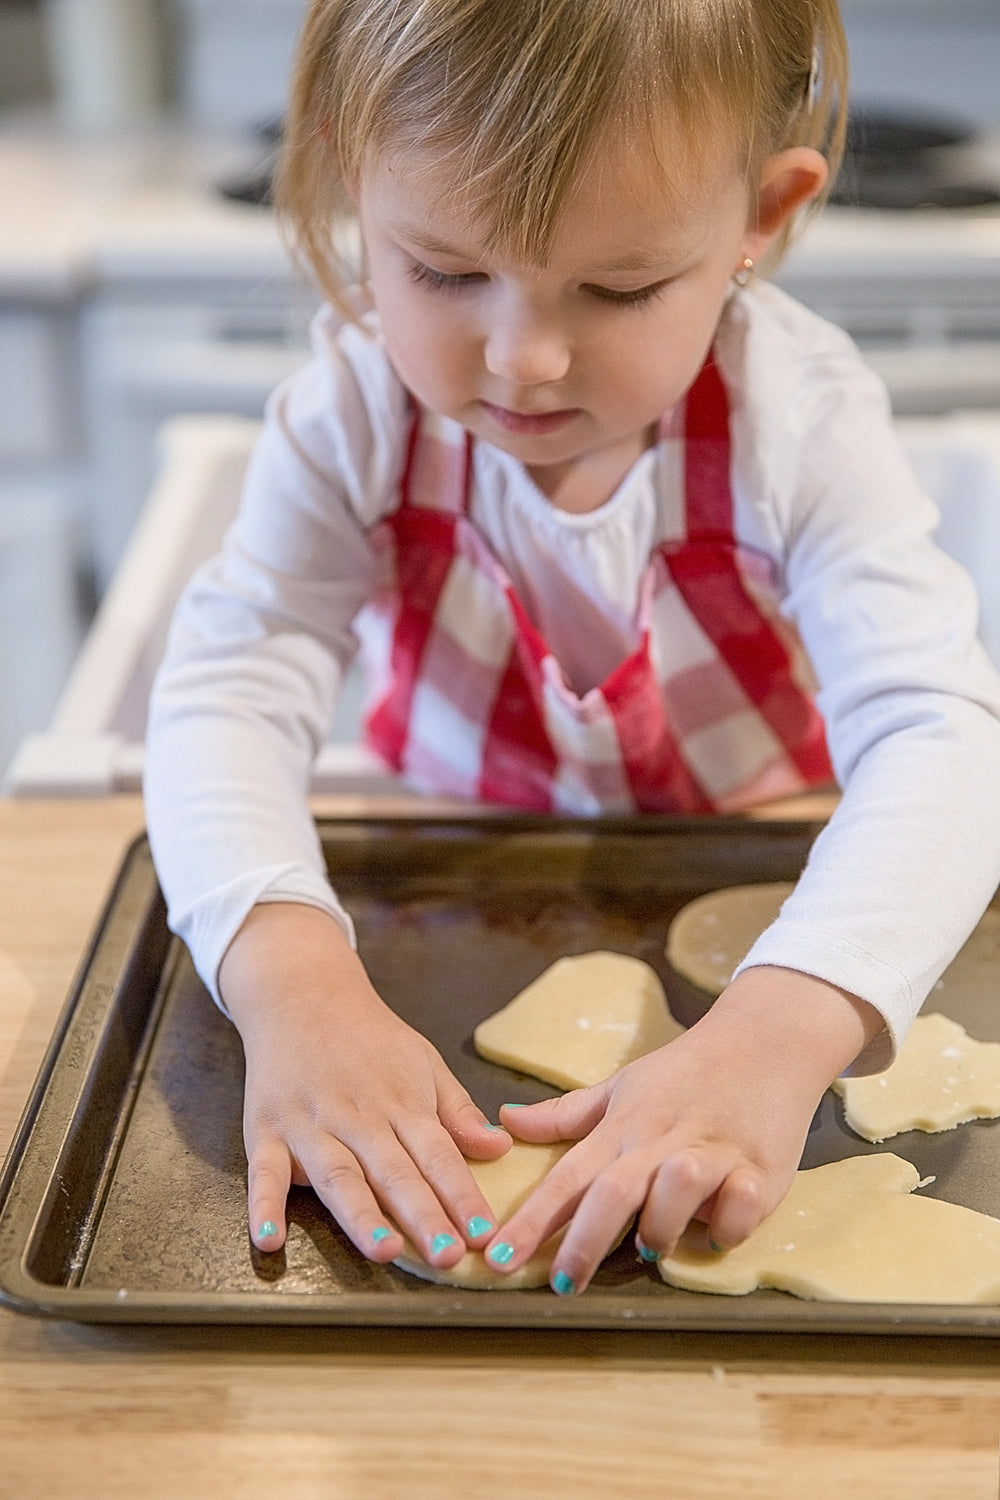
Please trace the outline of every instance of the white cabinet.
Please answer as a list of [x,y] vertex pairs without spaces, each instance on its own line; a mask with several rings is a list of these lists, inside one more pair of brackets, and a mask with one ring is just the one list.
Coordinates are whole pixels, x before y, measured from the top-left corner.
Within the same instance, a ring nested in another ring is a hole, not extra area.
[[82,443],[77,370],[74,309],[66,304],[6,304],[0,301],[0,767],[5,766],[22,736],[47,724],[84,634],[79,571]]
[[85,633],[78,599],[76,517],[71,483],[54,471],[0,480],[0,769],[7,765],[22,737],[47,725]]
[[51,462],[62,457],[66,447],[66,408],[62,387],[67,361],[67,345],[71,335],[66,315],[47,315],[41,312],[12,309],[0,312],[0,463]]
[[130,285],[109,284],[90,298],[81,315],[81,360],[89,446],[89,546],[99,592],[103,592],[121,558],[154,479],[157,433],[165,421],[178,414],[229,414],[258,418],[273,387],[308,358],[306,299],[285,281],[244,280],[234,274],[230,279],[199,283],[198,278],[149,280]]

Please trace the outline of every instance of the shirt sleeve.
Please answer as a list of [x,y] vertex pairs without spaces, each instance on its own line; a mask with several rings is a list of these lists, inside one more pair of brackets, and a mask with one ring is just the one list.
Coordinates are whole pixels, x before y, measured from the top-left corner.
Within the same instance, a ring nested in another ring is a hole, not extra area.
[[775,924],[756,943],[741,968],[773,963],[815,975],[867,1000],[883,1014],[887,1029],[854,1065],[856,1073],[885,1068],[935,982],[967,937],[1000,883],[1000,680],[976,637],[978,606],[972,581],[933,542],[938,512],[921,491],[893,427],[885,391],[846,339],[837,336],[829,348],[806,358],[795,389],[783,392],[785,430],[766,477],[758,472],[759,491],[773,498],[774,551],[784,559],[786,613],[798,629],[819,681],[818,698],[843,799],[814,844],[806,869]]
[[374,561],[367,530],[395,501],[405,428],[405,395],[393,378],[376,340],[364,328],[343,328],[327,313],[316,320],[314,359],[274,393],[248,469],[240,511],[219,555],[197,571],[179,603],[151,698],[144,781],[149,837],[172,928],[185,940],[201,977],[218,1003],[218,965],[251,907],[262,901],[298,900],[330,912],[353,938],[351,923],[330,886],[308,801],[310,765],[327,737],[341,680],[357,649],[350,623],[372,589]]

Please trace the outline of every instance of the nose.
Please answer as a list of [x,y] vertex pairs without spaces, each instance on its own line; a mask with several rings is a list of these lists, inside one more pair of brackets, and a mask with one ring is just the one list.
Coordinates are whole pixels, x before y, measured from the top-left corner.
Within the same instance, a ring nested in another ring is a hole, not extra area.
[[490,329],[486,339],[484,355],[486,367],[491,374],[513,385],[533,386],[557,382],[566,377],[571,361],[569,340],[555,319],[528,307],[523,306],[501,313]]

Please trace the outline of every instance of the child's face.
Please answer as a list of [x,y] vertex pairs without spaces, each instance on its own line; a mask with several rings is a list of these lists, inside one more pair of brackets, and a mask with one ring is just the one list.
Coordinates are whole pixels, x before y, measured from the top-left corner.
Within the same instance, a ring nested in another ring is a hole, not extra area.
[[785,215],[759,230],[748,184],[735,168],[708,157],[673,171],[673,187],[668,192],[651,161],[634,152],[609,153],[586,178],[560,221],[545,265],[516,263],[490,249],[482,227],[464,209],[447,166],[414,149],[395,152],[373,164],[360,183],[359,206],[375,301],[390,356],[402,381],[421,402],[522,461],[547,493],[573,465],[605,462],[643,447],[649,427],[682,397],[704,361],[735,272],[747,256],[758,260]]

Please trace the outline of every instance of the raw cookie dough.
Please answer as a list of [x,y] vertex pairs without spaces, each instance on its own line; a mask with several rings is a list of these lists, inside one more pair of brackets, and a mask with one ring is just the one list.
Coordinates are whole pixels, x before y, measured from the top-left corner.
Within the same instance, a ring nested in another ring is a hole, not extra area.
[[613,952],[597,951],[559,959],[501,1009],[474,1028],[474,1045],[480,1056],[566,1089],[589,1086],[607,1078],[628,1063],[676,1038],[684,1029],[670,1016],[661,982],[653,969],[641,959]]
[[1000,1220],[960,1206],[910,1194],[920,1185],[917,1168],[891,1153],[883,1153],[846,1160],[797,1173],[786,1199],[743,1245],[724,1253],[710,1250],[704,1225],[690,1224],[673,1256],[659,1261],[660,1272],[667,1284],[690,1290],[743,1296],[759,1287],[779,1289],[807,1299],[889,1303],[983,1304],[1000,1302]]
[[1000,1117],[1000,1044],[974,1041],[958,1023],[940,1014],[918,1015],[893,1064],[880,1075],[837,1079],[831,1087],[843,1098],[846,1122],[859,1136],[878,1143],[907,1130],[941,1132],[973,1119]]
[[774,882],[729,887],[712,891],[690,902],[677,913],[668,930],[666,955],[673,968],[693,984],[715,997],[729,984],[735,969],[760,935],[777,917],[781,906],[794,888],[792,882]]
[[[515,1140],[509,1152],[494,1161],[469,1160],[468,1164],[493,1212],[493,1223],[498,1226],[508,1219],[573,1143],[535,1144]],[[510,1274],[502,1274],[492,1269],[481,1251],[468,1251],[452,1268],[444,1269],[428,1265],[408,1241],[406,1250],[392,1262],[403,1269],[426,1280],[470,1289],[511,1290],[539,1287],[547,1284],[555,1250],[562,1236],[561,1230],[541,1246],[526,1264]]]

